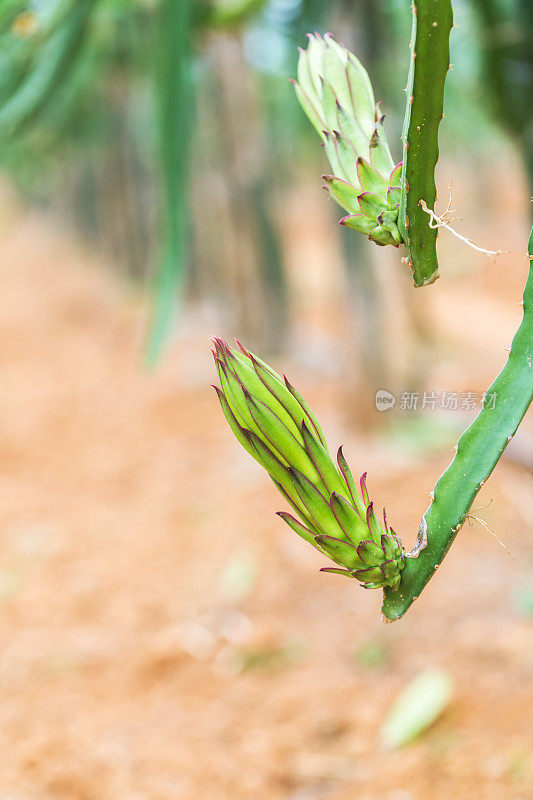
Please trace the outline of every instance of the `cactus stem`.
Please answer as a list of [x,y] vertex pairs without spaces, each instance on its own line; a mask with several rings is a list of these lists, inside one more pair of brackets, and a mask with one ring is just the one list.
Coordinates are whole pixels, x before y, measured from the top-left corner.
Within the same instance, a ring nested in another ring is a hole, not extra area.
[[[434,174],[438,156],[438,129],[442,114],[445,81],[449,65],[449,36],[453,20],[451,0],[419,0],[418,5],[413,5],[413,19],[411,45],[411,58],[407,89],[408,96],[403,135],[404,149],[403,167],[404,189],[401,200],[398,222],[412,268],[415,286],[424,286],[432,283],[438,278],[438,265],[436,251],[437,231],[424,223],[424,214],[418,203],[422,197],[430,208],[434,206],[436,191]],[[407,217],[411,218],[411,227],[407,223]]]
[[496,396],[497,404],[495,409],[486,399],[481,411],[459,440],[451,464],[439,479],[434,490],[434,498],[424,515],[417,540],[417,546],[424,528],[427,532],[427,545],[409,553],[397,592],[386,590],[382,609],[384,615],[390,622],[401,617],[419,595],[435,572],[435,564],[440,565],[465,520],[479,489],[490,475],[533,400],[533,260],[533,230],[529,242],[530,265],[524,293],[523,318],[514,338],[506,364],[486,393],[486,398]]

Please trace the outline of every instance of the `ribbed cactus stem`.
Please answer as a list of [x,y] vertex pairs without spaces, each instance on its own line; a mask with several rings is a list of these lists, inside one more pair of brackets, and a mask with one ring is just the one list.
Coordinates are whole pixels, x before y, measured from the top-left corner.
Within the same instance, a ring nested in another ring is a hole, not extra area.
[[399,588],[396,592],[385,591],[382,610],[385,617],[390,621],[401,618],[437,570],[459,531],[478,492],[492,472],[503,452],[515,433],[533,398],[533,230],[529,242],[529,273],[523,296],[523,319],[513,340],[506,364],[488,390],[483,409],[459,440],[455,457],[435,486],[432,502],[424,516],[422,527],[427,529],[427,545],[416,558],[407,558]]
[[411,61],[407,89],[407,105],[404,123],[403,140],[404,145],[402,179],[402,192],[398,222],[399,229],[407,248],[408,261],[416,287],[432,284],[439,276],[436,248],[437,230],[429,227],[427,214],[421,208],[419,201],[424,200],[429,209],[433,210],[436,198],[435,169],[439,154],[438,143],[438,132],[443,113],[444,91],[445,81],[450,65],[449,38],[453,20],[451,0],[416,0],[413,4],[413,23],[411,43]]

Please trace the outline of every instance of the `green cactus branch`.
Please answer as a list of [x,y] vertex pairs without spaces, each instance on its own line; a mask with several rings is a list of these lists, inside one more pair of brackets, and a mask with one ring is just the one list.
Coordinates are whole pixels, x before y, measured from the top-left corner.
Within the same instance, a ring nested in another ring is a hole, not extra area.
[[243,447],[268,473],[282,496],[298,515],[299,519],[284,511],[278,513],[294,532],[331,559],[336,566],[321,570],[356,579],[366,588],[384,588],[383,615],[386,620],[393,621],[402,617],[438,569],[466,518],[476,495],[492,472],[533,400],[533,230],[529,242],[529,273],[523,297],[523,319],[513,340],[506,364],[486,393],[482,410],[459,440],[454,458],[435,486],[432,501],[422,520],[417,541],[412,553],[404,553],[401,541],[389,524],[384,510],[382,526],[375,513],[366,485],[366,472],[361,478],[359,492],[340,447],[335,464],[331,457],[319,423],[304,399],[287,380],[237,342],[239,350],[232,349],[222,340],[215,337],[213,354],[220,382],[216,389],[223,412],[234,435]]
[[[225,417],[238,441],[264,468],[298,517],[279,512],[290,528],[337,564],[324,570],[357,579],[366,588],[384,588],[383,615],[388,622],[402,617],[436,572],[464,522],[476,496],[515,433],[533,398],[533,230],[529,242],[529,273],[523,297],[523,319],[514,338],[506,364],[487,391],[481,412],[461,437],[453,460],[436,484],[413,551],[406,553],[384,514],[383,525],[376,518],[362,475],[360,496],[340,448],[336,465],[328,452],[320,427],[306,402],[284,378],[239,345],[240,353],[216,338],[214,355],[221,386],[217,391]],[[433,209],[436,196],[434,173],[438,157],[438,129],[442,115],[445,78],[449,67],[449,35],[453,23],[451,0],[418,0],[413,7],[412,61],[409,78],[403,165],[394,165],[383,126],[383,118],[368,76],[358,59],[330,36],[310,35],[308,49],[301,51],[295,88],[300,104],[321,137],[333,174],[323,176],[328,192],[349,214],[340,221],[380,245],[405,243],[416,287],[432,283],[438,276],[435,229],[430,229],[425,208]]]
[[385,617],[391,621],[400,618],[409,608],[439,567],[464,521],[476,495],[493,470],[529,407],[533,397],[533,230],[529,242],[529,274],[523,296],[523,320],[513,340],[507,362],[487,392],[483,409],[459,440],[455,457],[435,486],[432,502],[424,516],[421,527],[427,530],[427,545],[416,558],[407,558],[397,592],[386,590],[382,610]]
[[429,227],[427,214],[420,207],[420,200],[424,200],[428,208],[433,210],[436,197],[435,169],[438,158],[438,128],[443,115],[444,87],[449,65],[449,37],[453,22],[452,0],[417,0],[413,5],[413,24],[411,44],[411,61],[407,89],[407,103],[403,136],[404,146],[402,180],[402,193],[398,223],[408,251],[408,262],[412,271],[415,286],[419,287],[433,283],[439,276],[436,249],[437,230]]

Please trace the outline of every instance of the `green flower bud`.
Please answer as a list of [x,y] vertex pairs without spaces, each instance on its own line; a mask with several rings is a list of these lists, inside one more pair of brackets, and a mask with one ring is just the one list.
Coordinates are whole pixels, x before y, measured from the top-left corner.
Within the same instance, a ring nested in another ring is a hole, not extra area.
[[224,414],[236,438],[246,450],[267,472],[282,495],[296,513],[299,519],[284,511],[277,513],[296,533],[332,560],[338,566],[322,569],[358,579],[365,588],[398,587],[404,563],[403,547],[395,532],[389,527],[384,510],[382,524],[377,518],[366,487],[366,473],[361,477],[359,491],[340,447],[335,461],[331,457],[320,425],[307,403],[292,385],[238,342],[238,349],[234,349],[221,339],[214,338],[214,358],[221,386],[215,387]]
[[328,34],[322,38],[319,34],[309,35],[308,50],[300,50],[297,74],[298,80],[293,82],[301,106],[321,137],[334,175],[324,175],[325,187],[338,204],[349,213],[339,223],[363,233],[379,245],[389,244],[398,247],[402,240],[397,224],[400,199],[401,164],[394,166],[383,124],[384,117],[376,103],[368,74],[356,57]]

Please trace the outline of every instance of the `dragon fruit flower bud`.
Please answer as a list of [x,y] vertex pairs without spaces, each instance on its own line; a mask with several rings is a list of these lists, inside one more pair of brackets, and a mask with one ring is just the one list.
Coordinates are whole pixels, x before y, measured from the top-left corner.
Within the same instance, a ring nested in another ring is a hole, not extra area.
[[398,247],[402,240],[397,224],[401,192],[400,187],[402,164],[394,164],[383,125],[383,116],[376,102],[368,74],[357,58],[328,34],[322,36],[308,34],[309,42],[306,50],[300,49],[297,78],[293,83],[302,108],[321,137],[333,174],[323,176],[325,187],[333,198],[349,214],[340,220],[341,224],[365,234],[378,245],[391,245]]
[[301,537],[331,559],[336,566],[322,569],[358,579],[365,588],[398,588],[404,564],[404,555],[401,541],[389,526],[384,511],[382,524],[377,517],[366,487],[366,473],[360,478],[359,491],[340,447],[335,462],[331,457],[320,424],[306,401],[284,376],[280,376],[264,362],[237,342],[238,349],[231,348],[225,341],[214,337],[214,359],[221,387],[215,386],[223,412],[230,427],[240,444],[267,472],[283,497],[298,516],[282,511],[277,514]]

